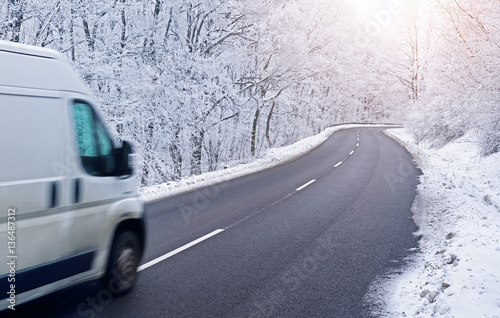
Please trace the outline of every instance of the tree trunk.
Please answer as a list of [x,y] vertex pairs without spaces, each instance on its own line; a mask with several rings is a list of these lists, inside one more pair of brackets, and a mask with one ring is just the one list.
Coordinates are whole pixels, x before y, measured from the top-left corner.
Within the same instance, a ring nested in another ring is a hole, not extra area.
[[201,174],[202,149],[202,148],[204,137],[205,132],[202,130],[198,130],[194,132],[193,132],[191,136],[191,141],[193,152],[192,150],[191,161],[191,174],[193,175],[197,175]]
[[146,140],[144,149],[144,153],[145,155],[144,160],[143,171],[141,179],[141,186],[144,186],[143,187],[148,185],[149,173],[150,167],[152,163],[153,153],[152,145],[153,143],[153,139],[154,125],[153,121],[151,121],[147,124],[146,129]]
[[251,155],[255,157],[256,142],[257,126],[260,113],[260,110],[258,106],[257,108],[254,117],[252,128],[251,143]]
[[169,36],[170,29],[172,22],[172,8],[171,6],[169,13],[169,19],[167,23],[167,25],[164,36],[164,44],[168,44],[167,43]]
[[74,28],[73,18],[75,15],[75,11],[72,6],[71,10],[70,29],[70,41],[71,47],[70,49],[71,61],[75,62],[75,47]]
[[24,17],[24,8],[26,4],[24,0],[10,0],[10,4],[14,7],[12,11],[12,17],[14,18],[11,28],[12,26],[12,35],[10,41],[15,42],[19,42],[20,40],[20,33],[21,25],[23,21]]
[[174,180],[182,177],[182,157],[180,149],[180,135],[181,129],[178,123],[174,127],[174,132],[169,147],[169,151],[173,164],[173,170],[172,179]]
[[270,129],[270,124],[273,112],[275,106],[275,102],[273,101],[271,108],[267,117],[266,128],[266,138],[269,147],[272,147],[272,143],[270,139],[269,133]]
[[125,0],[121,0],[123,6],[121,10],[121,20],[122,24],[121,28],[121,32],[120,45],[122,50],[122,52],[125,47],[127,38],[126,35],[126,28],[127,24],[124,6],[125,4]]
[[82,23],[85,36],[87,44],[89,51],[94,51],[94,48],[95,42],[90,31],[88,20],[87,15],[88,17],[88,13],[85,10],[82,17]]

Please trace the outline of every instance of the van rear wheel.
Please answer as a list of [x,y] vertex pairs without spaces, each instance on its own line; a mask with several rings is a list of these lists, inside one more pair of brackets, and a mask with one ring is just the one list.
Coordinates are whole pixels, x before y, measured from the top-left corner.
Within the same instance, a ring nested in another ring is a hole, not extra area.
[[129,231],[118,235],[114,241],[111,251],[107,270],[104,281],[106,287],[115,295],[123,295],[129,293],[135,285],[137,278],[137,267],[141,253],[138,240],[137,235]]

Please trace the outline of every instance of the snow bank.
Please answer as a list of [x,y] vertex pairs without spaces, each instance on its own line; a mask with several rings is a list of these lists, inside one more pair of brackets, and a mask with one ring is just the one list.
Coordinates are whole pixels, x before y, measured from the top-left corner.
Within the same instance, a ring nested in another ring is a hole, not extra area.
[[394,129],[386,133],[399,141],[412,153],[424,174],[418,187],[418,193],[412,208],[415,222],[420,227],[417,234],[421,236],[419,249],[403,273],[390,275],[374,284],[371,302],[377,304],[374,314],[378,316],[393,317],[500,317],[500,152],[484,158],[479,155],[480,149],[471,140],[472,136],[465,137],[439,149],[429,149],[422,145],[416,145],[406,129]]
[[156,201],[183,193],[237,178],[270,168],[293,160],[305,154],[320,145],[330,137],[334,132],[344,129],[362,127],[373,127],[382,125],[371,125],[349,124],[329,128],[317,135],[303,139],[291,145],[279,148],[273,148],[267,149],[261,157],[247,164],[242,164],[226,169],[205,173],[201,175],[184,178],[178,181],[169,182],[159,185],[143,188],[140,190],[142,199],[147,203]]

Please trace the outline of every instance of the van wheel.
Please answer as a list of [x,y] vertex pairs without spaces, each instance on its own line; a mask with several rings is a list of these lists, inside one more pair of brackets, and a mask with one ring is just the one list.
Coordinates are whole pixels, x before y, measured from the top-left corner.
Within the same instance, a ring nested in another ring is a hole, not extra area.
[[136,234],[132,232],[124,232],[119,234],[114,241],[111,251],[107,269],[104,279],[105,287],[109,289],[114,295],[123,295],[129,293],[135,285],[137,278],[137,268],[141,252]]

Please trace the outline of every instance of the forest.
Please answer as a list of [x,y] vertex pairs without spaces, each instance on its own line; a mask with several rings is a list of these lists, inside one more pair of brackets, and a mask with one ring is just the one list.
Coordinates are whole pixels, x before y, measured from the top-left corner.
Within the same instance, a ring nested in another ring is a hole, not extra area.
[[438,148],[464,135],[480,145],[484,156],[500,151],[500,7],[496,0],[252,0],[0,0],[0,39],[51,48],[63,53],[95,94],[102,110],[119,140],[131,140],[136,150],[136,170],[141,186],[155,185],[188,176],[248,162],[262,155],[266,149],[283,146],[320,132],[333,125],[350,122],[402,123],[413,131],[416,142],[426,141]]

